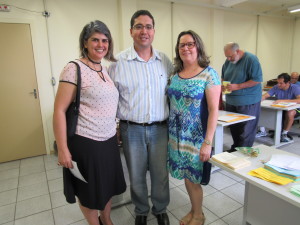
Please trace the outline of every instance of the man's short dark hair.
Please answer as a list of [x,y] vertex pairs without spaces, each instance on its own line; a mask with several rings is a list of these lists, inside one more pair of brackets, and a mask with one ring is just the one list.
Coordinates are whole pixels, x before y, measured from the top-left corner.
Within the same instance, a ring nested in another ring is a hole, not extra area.
[[154,28],[155,24],[154,18],[151,13],[147,10],[139,10],[135,12],[132,17],[130,21],[130,26],[132,29],[136,18],[142,15],[144,15],[149,16],[152,20],[153,26]]
[[280,73],[282,74],[278,75],[277,79],[284,79],[284,83],[286,83],[290,81],[290,79],[291,79],[289,74],[287,73]]

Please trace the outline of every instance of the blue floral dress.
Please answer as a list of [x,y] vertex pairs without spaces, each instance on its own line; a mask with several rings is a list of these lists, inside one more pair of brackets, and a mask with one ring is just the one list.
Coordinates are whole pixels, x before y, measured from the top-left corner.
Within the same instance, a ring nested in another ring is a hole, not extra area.
[[215,85],[220,85],[220,80],[216,71],[212,67],[208,67],[192,78],[187,79],[181,78],[177,73],[172,77],[170,85],[168,88],[167,93],[170,100],[169,132],[168,155],[168,166],[170,173],[174,178],[181,179],[187,178],[194,183],[200,183],[202,178],[203,162],[200,161],[199,154],[201,146],[204,140],[207,125],[208,113],[207,100],[205,96],[205,90]]

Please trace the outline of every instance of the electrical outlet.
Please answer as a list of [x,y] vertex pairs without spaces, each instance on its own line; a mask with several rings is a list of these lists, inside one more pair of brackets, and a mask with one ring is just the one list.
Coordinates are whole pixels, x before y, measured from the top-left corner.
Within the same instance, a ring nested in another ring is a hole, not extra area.
[[0,4],[0,11],[3,12],[9,12],[10,10],[10,6],[5,4]]

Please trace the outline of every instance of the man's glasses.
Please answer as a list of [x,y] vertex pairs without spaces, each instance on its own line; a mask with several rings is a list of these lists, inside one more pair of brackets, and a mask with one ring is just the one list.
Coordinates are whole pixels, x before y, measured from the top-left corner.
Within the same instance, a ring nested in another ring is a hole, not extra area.
[[179,43],[179,49],[183,49],[186,45],[188,49],[191,49],[195,47],[195,42],[189,42],[185,43]]
[[145,26],[141,24],[137,24],[133,26],[134,31],[135,30],[139,30],[137,31],[144,29],[144,28],[149,31],[153,29],[153,26],[149,24],[145,25]]

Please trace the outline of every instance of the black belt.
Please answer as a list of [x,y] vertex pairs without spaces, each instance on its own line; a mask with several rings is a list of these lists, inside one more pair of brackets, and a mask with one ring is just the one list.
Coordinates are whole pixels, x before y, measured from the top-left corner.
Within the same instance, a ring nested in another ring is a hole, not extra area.
[[167,120],[162,121],[158,121],[150,123],[138,123],[126,120],[120,120],[120,122],[121,122],[134,125],[147,126],[158,125],[162,125],[167,124]]

